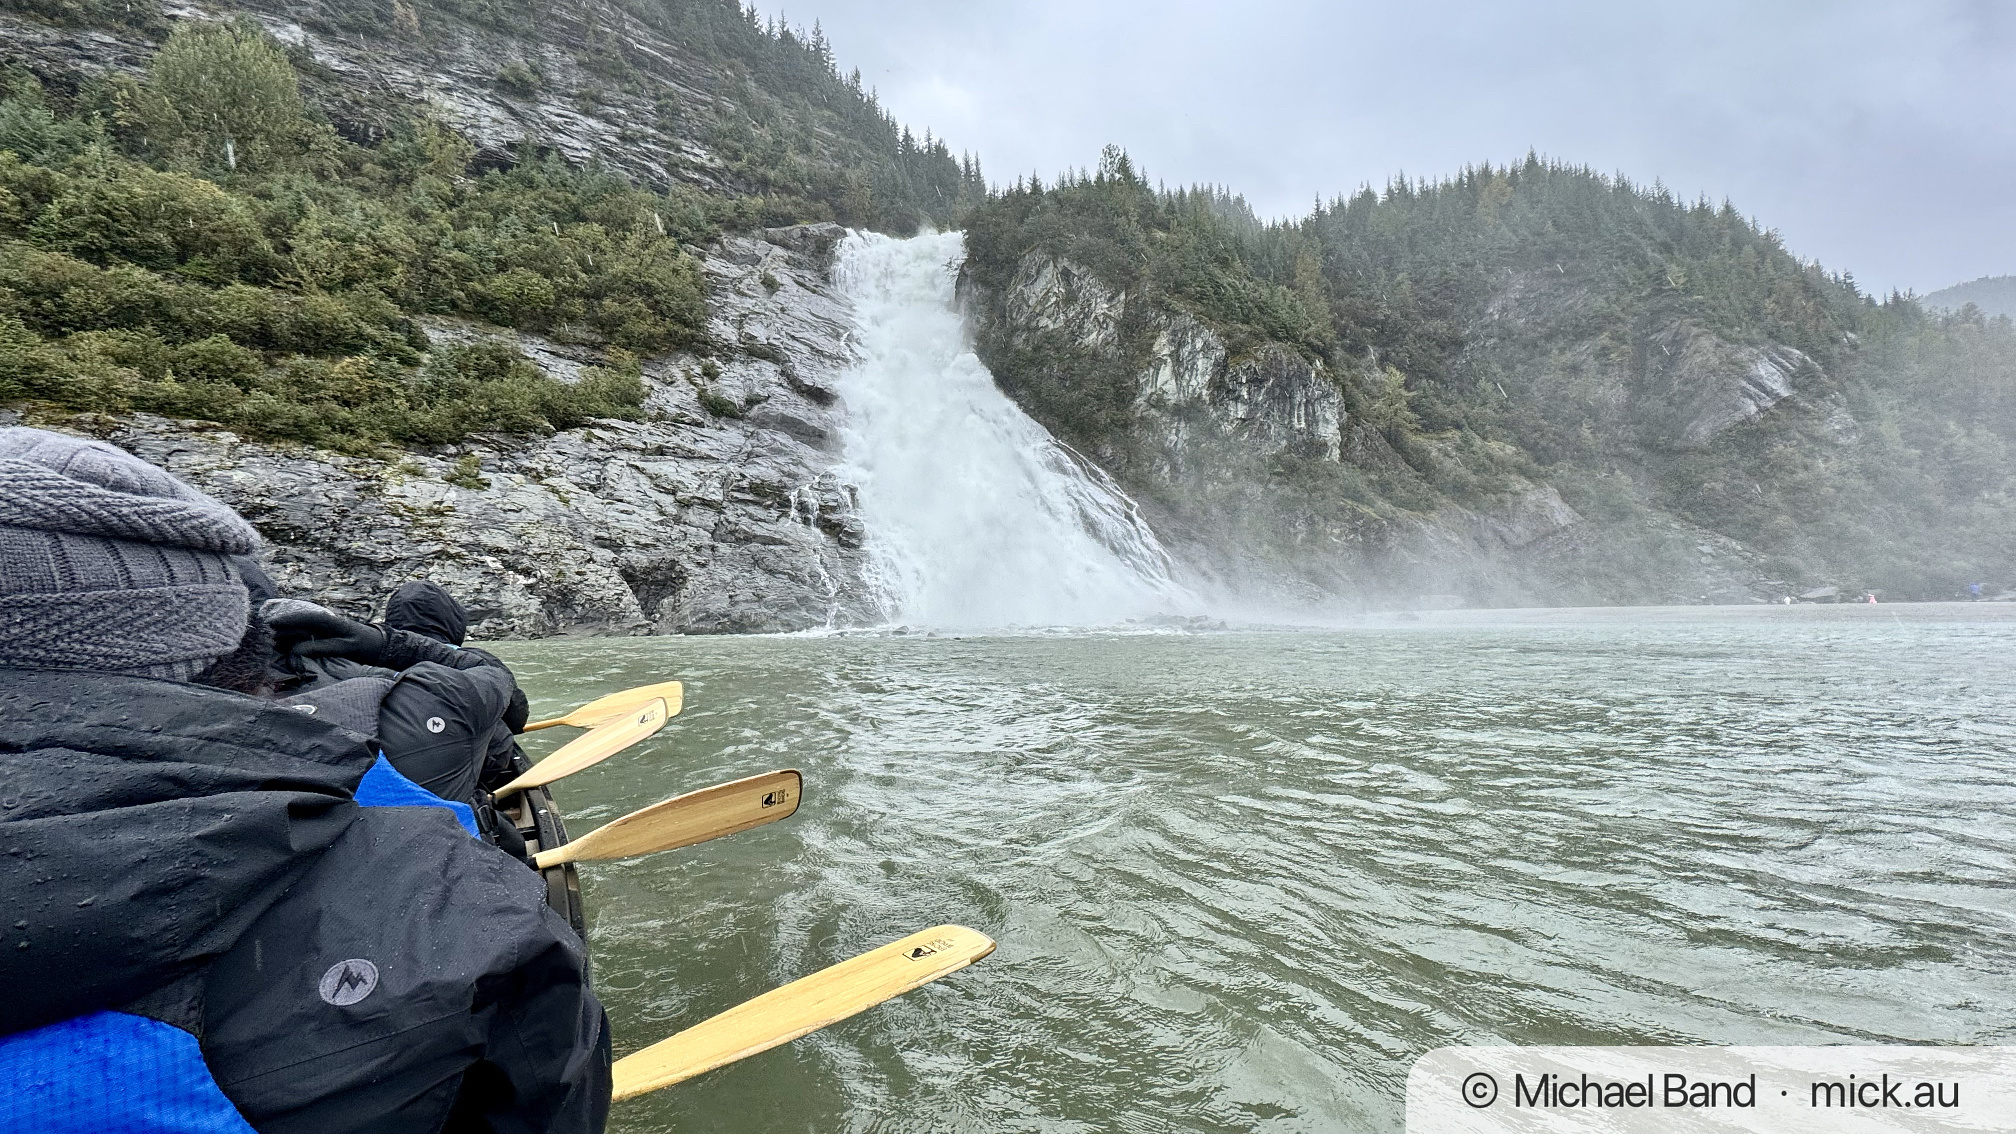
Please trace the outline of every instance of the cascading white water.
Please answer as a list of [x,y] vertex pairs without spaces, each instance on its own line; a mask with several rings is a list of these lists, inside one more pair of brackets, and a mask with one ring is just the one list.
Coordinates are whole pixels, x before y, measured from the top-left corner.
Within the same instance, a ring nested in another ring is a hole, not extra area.
[[838,277],[855,310],[857,363],[841,380],[847,473],[859,491],[859,504],[887,605],[894,619],[915,624],[953,628],[1104,625],[1171,610],[1184,604],[1185,594],[1170,578],[1170,560],[1132,504],[1103,473],[1076,458],[1003,394],[970,348],[954,297],[955,273],[963,255],[963,237],[957,232],[900,240],[875,234],[851,234],[839,250]]

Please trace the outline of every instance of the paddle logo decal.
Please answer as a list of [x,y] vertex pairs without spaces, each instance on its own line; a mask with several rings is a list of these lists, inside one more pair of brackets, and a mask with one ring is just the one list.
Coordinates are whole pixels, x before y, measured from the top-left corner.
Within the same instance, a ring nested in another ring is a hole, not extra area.
[[905,955],[910,960],[920,960],[938,953],[943,950],[952,947],[953,941],[948,938],[941,938],[924,943],[908,951]]
[[779,788],[765,793],[761,800],[761,807],[765,809],[782,804],[788,801],[789,797],[788,789]]
[[318,989],[321,999],[330,1005],[340,1007],[352,1005],[368,997],[378,984],[380,972],[370,960],[353,958],[344,960],[330,967],[321,978]]

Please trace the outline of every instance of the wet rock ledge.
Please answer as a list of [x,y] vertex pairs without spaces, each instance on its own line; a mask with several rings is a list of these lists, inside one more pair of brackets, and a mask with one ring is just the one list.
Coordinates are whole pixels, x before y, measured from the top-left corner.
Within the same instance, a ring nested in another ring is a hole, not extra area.
[[[727,349],[712,360],[679,353],[646,362],[646,421],[603,421],[543,438],[485,437],[440,451],[372,459],[248,440],[214,426],[146,415],[31,418],[30,423],[104,438],[174,472],[239,509],[270,541],[265,556],[281,588],[357,615],[372,614],[392,587],[407,579],[432,579],[460,596],[472,613],[472,637],[501,638],[575,634],[775,632],[875,622],[881,615],[864,575],[865,556],[851,488],[836,473],[840,442],[833,378],[849,361],[850,312],[830,278],[831,256],[843,230],[823,223],[728,237],[705,252],[714,338]],[[505,338],[563,381],[600,359],[595,351],[490,327],[438,320],[425,324],[434,341]],[[20,423],[21,414],[0,412],[0,422]]]

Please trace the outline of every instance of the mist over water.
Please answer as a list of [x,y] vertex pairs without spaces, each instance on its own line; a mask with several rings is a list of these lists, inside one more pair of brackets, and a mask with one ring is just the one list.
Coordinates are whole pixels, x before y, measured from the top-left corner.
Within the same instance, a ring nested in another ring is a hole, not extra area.
[[1186,603],[1182,590],[1171,579],[1169,558],[1131,503],[1103,473],[1076,458],[1005,396],[971,349],[953,291],[964,239],[955,232],[901,240],[865,232],[850,235],[839,251],[837,275],[856,312],[858,364],[839,383],[846,415],[844,475],[857,487],[878,583],[892,621],[943,628],[1104,625],[1169,611]]

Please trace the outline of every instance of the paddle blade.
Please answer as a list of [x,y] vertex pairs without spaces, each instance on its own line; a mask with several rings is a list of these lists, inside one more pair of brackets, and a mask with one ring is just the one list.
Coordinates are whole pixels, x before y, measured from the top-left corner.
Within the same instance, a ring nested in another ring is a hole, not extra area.
[[625,816],[564,845],[535,855],[535,864],[541,869],[571,861],[620,859],[671,850],[730,835],[788,817],[796,811],[802,794],[802,777],[797,770],[780,770],[725,783],[677,796]]
[[943,925],[914,934],[842,962],[750,1000],[615,1062],[613,1098],[620,1100],[657,1090],[798,1038],[972,964],[993,952],[995,941],[962,925]]
[[595,728],[564,745],[525,773],[492,793],[499,798],[527,788],[545,785],[597,763],[658,731],[669,718],[667,706],[662,700],[655,699],[615,722]]
[[523,731],[532,731],[560,725],[591,728],[607,724],[654,699],[666,701],[668,716],[678,716],[683,707],[683,684],[676,680],[619,691],[596,699],[560,717],[527,724]]

